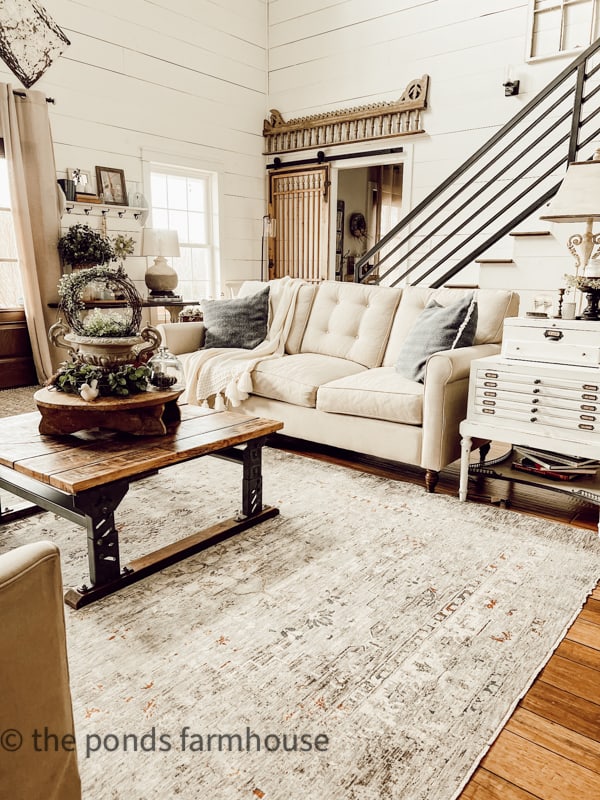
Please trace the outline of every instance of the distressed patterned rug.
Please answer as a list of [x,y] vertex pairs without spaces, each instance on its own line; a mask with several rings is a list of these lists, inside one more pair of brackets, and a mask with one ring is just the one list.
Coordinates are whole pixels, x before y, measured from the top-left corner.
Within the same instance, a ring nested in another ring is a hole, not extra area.
[[[312,797],[335,800],[448,800],[455,797],[515,705],[552,652],[600,576],[600,543],[596,534],[426,492],[418,487],[267,449],[265,456],[265,502],[280,506],[280,516],[81,611],[66,610],[72,691],[84,797],[103,799],[148,800],[176,797],[186,800],[287,800]],[[133,485],[118,514],[124,561],[232,513],[239,505],[240,466],[215,458],[175,467]],[[86,576],[84,530],[47,513],[3,526],[1,550],[49,537],[61,547],[65,584],[80,583]]]

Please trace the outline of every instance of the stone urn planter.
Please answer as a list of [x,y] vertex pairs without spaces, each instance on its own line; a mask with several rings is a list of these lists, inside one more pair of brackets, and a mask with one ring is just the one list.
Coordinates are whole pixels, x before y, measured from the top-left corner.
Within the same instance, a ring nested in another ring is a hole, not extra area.
[[107,337],[87,336],[72,332],[62,321],[58,321],[49,330],[50,341],[56,346],[66,348],[74,358],[84,363],[105,368],[115,367],[138,361],[143,354],[151,354],[160,346],[162,338],[158,330],[151,326],[145,326],[137,336]]

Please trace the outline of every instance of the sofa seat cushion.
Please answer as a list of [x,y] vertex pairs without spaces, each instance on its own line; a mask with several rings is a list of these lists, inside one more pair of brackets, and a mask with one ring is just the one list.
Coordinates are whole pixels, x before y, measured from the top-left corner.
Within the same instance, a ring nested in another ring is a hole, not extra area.
[[345,414],[413,425],[421,425],[423,420],[423,398],[424,388],[423,384],[403,377],[392,367],[381,367],[368,370],[357,374],[344,377],[321,386],[317,394],[317,410],[326,412]]
[[366,370],[361,365],[348,360],[315,354],[302,353],[262,361],[258,363],[252,374],[253,394],[302,406],[315,408],[317,390],[322,384]]

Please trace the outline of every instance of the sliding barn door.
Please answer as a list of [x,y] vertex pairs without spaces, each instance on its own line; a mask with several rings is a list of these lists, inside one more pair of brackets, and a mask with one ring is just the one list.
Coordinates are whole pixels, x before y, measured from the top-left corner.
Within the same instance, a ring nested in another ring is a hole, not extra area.
[[328,254],[329,226],[328,197],[329,179],[327,166],[305,170],[281,173],[275,172],[270,174],[271,213],[276,222],[276,235],[272,245],[271,257],[274,264],[270,277],[277,278],[287,276],[303,278],[308,281],[321,281],[328,277]]

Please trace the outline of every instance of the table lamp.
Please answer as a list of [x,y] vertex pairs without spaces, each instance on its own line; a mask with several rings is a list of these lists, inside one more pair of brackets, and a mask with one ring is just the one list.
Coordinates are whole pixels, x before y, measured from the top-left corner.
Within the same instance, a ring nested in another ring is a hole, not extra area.
[[180,251],[177,230],[145,228],[142,234],[141,256],[155,256],[154,264],[145,271],[145,282],[150,292],[149,297],[173,297],[178,283],[178,277],[176,272],[168,263],[165,257],[180,257]]
[[571,235],[567,243],[567,247],[576,260],[575,277],[600,277],[590,275],[587,270],[594,246],[600,244],[600,234],[593,234],[593,222],[600,219],[600,150],[596,150],[593,160],[569,163],[567,172],[559,189],[540,219],[560,223],[585,223],[585,232]]

